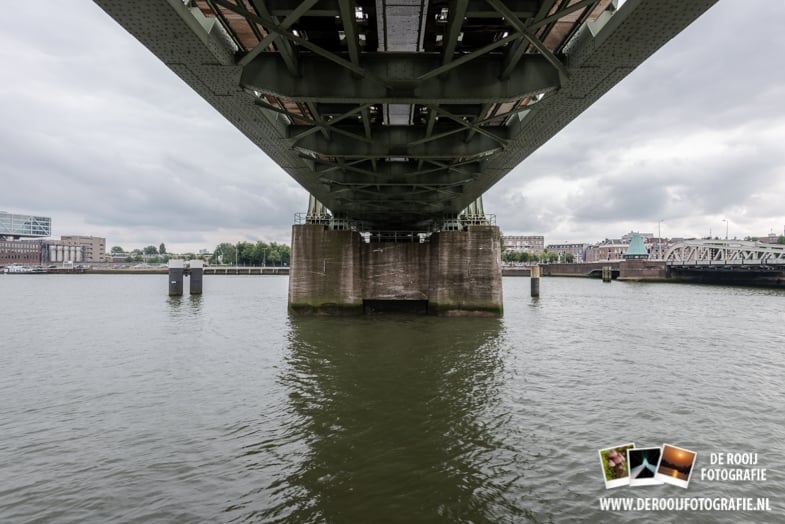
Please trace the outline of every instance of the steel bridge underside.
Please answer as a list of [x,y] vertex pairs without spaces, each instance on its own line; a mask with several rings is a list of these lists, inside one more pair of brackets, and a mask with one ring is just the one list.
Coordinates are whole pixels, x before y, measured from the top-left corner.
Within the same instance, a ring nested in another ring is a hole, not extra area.
[[335,215],[363,222],[376,229],[427,229],[443,219],[458,214],[713,4],[717,0],[629,0],[617,9],[612,0],[250,0],[174,0],[143,2],[94,0],[99,5]]

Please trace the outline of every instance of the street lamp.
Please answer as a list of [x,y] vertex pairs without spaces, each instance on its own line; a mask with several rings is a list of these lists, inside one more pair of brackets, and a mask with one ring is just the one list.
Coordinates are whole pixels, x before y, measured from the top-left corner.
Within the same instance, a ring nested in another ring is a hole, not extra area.
[[726,219],[724,219],[721,221],[725,222],[726,228],[726,232],[725,239],[727,242],[728,238],[728,220]]
[[662,247],[661,228],[661,224],[663,221],[661,218],[658,222],[658,260],[663,258],[662,257]]

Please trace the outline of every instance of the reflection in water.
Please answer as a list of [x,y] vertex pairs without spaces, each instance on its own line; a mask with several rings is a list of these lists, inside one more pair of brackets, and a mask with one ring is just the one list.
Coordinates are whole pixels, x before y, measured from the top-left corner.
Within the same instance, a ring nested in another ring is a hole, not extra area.
[[187,296],[168,296],[167,302],[168,302],[169,311],[175,318],[182,315],[199,313],[202,308],[202,303],[203,295],[189,295]]
[[[285,430],[288,446],[276,443],[297,456],[288,456],[289,468],[282,469],[262,496],[274,498],[255,517],[292,522],[459,521],[485,521],[517,513],[505,502],[504,491],[516,478],[511,462],[520,466],[521,458],[494,439],[505,433],[499,427],[509,423],[509,416],[498,409],[503,367],[501,323],[498,319],[385,318],[365,319],[291,319],[289,364],[279,377],[289,396],[289,412]],[[272,443],[268,440],[246,447],[246,454],[269,453]],[[510,475],[499,474],[505,468]]]

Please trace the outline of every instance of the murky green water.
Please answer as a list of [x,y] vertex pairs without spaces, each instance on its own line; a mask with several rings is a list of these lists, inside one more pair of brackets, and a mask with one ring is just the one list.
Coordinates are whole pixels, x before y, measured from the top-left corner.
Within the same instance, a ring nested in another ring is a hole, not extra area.
[[[4,275],[0,283],[0,522],[641,522],[782,522],[785,499],[783,424],[785,417],[785,292],[757,289],[621,283],[576,279],[543,279],[540,300],[530,299],[528,278],[506,278],[504,319],[449,319],[399,316],[352,319],[290,319],[286,313],[287,277],[206,277],[202,297],[168,298],[165,276]],[[696,467],[708,467],[710,452],[753,451],[769,472],[766,482],[712,482],[693,476],[687,489],[667,485],[605,489],[597,450],[626,442],[655,447],[667,442],[698,452]],[[771,512],[605,512],[599,506],[602,497],[770,497]]]

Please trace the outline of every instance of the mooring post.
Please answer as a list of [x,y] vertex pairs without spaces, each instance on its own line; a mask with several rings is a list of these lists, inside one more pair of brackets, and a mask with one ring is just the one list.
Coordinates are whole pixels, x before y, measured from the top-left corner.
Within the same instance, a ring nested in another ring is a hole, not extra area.
[[173,260],[169,260],[168,264],[169,290],[169,296],[182,296],[183,292],[183,284],[185,267],[183,259],[175,259]]
[[539,297],[540,293],[540,265],[534,265],[530,267],[531,293],[531,297]]
[[203,270],[203,260],[190,260],[190,295],[202,295]]
[[612,278],[612,270],[610,266],[603,266],[602,269],[602,278],[603,282],[611,282]]

